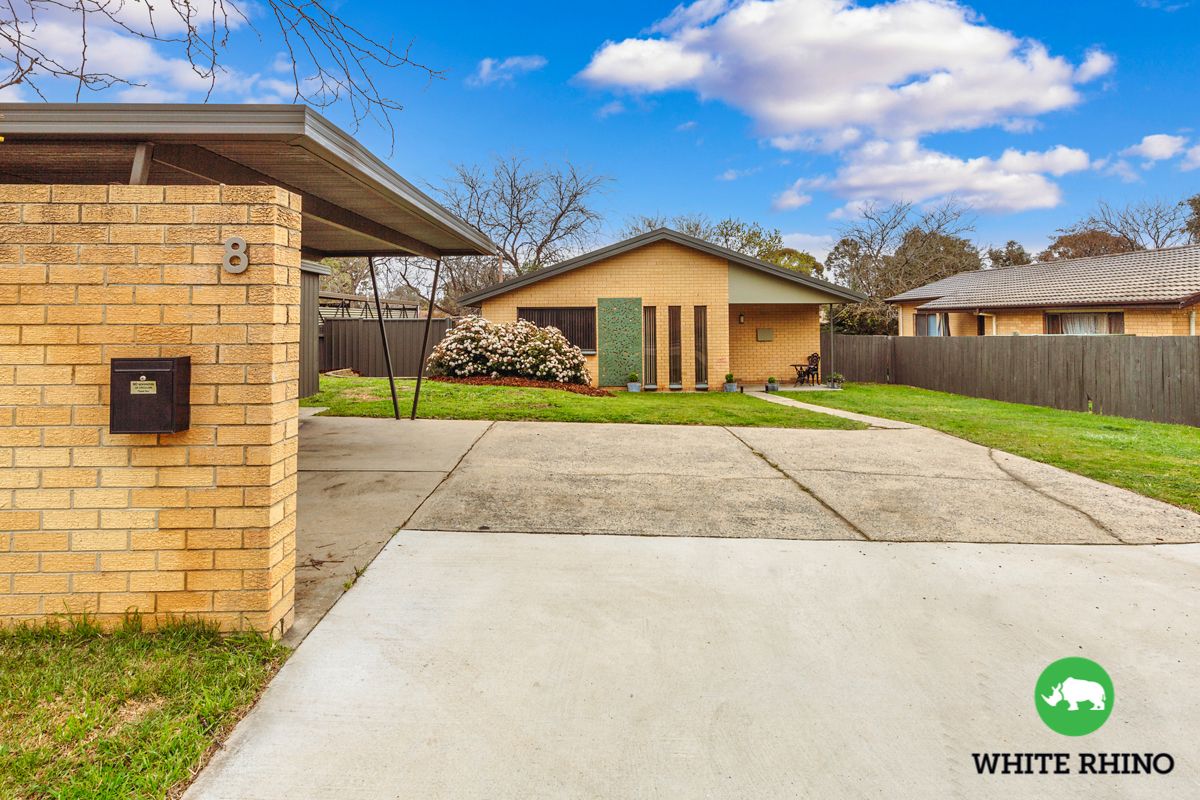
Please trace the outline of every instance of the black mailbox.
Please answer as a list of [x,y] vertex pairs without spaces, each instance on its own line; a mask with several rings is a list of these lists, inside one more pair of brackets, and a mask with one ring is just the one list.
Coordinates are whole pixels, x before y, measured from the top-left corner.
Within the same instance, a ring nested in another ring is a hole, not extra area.
[[110,407],[110,433],[174,433],[188,430],[190,422],[190,356],[166,358],[115,358],[111,362]]

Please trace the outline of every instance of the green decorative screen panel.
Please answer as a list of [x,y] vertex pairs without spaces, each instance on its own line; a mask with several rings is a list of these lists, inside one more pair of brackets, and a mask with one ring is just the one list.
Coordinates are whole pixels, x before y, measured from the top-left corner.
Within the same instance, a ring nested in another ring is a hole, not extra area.
[[597,303],[599,382],[601,386],[616,386],[625,384],[631,372],[641,373],[642,348],[642,309],[641,298],[598,298]]

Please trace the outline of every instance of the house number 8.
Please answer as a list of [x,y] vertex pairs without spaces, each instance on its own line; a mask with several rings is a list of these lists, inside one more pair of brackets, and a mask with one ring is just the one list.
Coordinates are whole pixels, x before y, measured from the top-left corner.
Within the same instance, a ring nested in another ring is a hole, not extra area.
[[245,271],[248,265],[248,260],[246,254],[247,243],[243,238],[234,236],[225,240],[224,244],[223,267],[229,273],[238,274]]

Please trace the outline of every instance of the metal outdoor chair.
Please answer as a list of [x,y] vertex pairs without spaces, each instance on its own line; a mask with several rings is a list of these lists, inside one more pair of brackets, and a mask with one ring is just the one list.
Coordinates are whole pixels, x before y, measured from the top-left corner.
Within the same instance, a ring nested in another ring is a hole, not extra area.
[[819,353],[812,353],[807,359],[805,363],[791,365],[796,373],[796,379],[793,386],[810,383],[815,384],[819,382],[820,368],[820,361],[821,357]]

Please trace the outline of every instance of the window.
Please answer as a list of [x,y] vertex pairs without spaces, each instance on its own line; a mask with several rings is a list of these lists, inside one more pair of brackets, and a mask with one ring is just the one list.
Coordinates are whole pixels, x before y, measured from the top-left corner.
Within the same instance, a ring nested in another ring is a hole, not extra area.
[[1063,313],[1046,313],[1044,328],[1046,334],[1081,335],[1124,334],[1124,325],[1123,312],[1067,312]]
[[949,336],[949,321],[947,313],[916,313],[916,336]]
[[657,341],[656,318],[656,306],[644,306],[643,314],[643,389],[657,389]]
[[669,362],[669,389],[682,389],[681,321],[681,306],[668,306]]
[[707,389],[708,383],[707,320],[707,306],[694,306],[695,379],[696,389]]
[[578,347],[586,353],[592,354],[596,353],[596,319],[594,307],[528,307],[517,309],[518,318],[527,320],[541,327],[551,326],[559,329],[570,343]]

